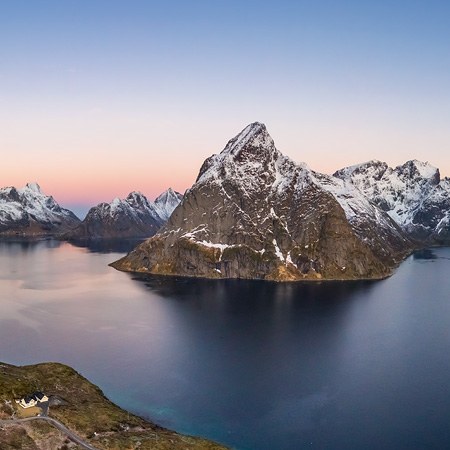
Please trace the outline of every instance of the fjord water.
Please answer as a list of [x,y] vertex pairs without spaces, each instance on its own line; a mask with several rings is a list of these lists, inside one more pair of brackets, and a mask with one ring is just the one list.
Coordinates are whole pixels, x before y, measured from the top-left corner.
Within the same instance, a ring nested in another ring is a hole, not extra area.
[[420,253],[407,259],[390,279],[374,282],[337,282],[282,284],[236,280],[218,281],[141,277],[115,271],[106,265],[123,254],[110,251],[113,247],[87,249],[49,240],[29,243],[0,242],[0,361],[17,364],[57,361],[69,364],[102,388],[106,395],[121,406],[177,431],[209,437],[237,449],[416,449],[447,448],[450,444],[450,276],[450,249],[442,248]]

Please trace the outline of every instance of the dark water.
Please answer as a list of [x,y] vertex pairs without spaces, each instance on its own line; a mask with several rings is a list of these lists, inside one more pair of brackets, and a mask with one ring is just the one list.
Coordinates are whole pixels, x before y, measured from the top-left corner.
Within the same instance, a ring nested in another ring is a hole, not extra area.
[[450,249],[435,249],[409,258],[390,279],[378,282],[299,284],[276,284],[241,281],[207,281],[134,277],[111,269],[106,265],[121,255],[49,241],[34,243],[0,243],[0,360],[17,364],[24,364],[50,360],[68,363],[101,387],[108,396],[123,407],[178,431],[207,436],[239,449],[450,449]]

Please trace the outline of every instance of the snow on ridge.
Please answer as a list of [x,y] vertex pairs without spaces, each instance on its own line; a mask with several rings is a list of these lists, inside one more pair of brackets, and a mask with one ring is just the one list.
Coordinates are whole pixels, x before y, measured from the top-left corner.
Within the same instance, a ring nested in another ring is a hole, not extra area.
[[334,176],[339,175],[340,178],[345,175],[347,177],[351,176],[355,174],[355,172],[359,172],[365,169],[367,170],[374,167],[378,167],[386,165],[387,166],[384,162],[374,159],[365,162],[348,166],[339,170],[335,172]]
[[175,209],[181,201],[183,197],[183,195],[175,191],[170,187],[158,196],[155,200],[154,204],[157,211],[160,217],[165,221],[169,219]]
[[67,220],[71,223],[78,220],[71,211],[61,207],[52,197],[43,193],[37,182],[27,183],[24,187],[20,188],[8,187],[0,189],[0,222],[5,225],[9,225],[14,226],[14,222],[31,219],[41,223],[61,224],[62,221]]
[[155,220],[159,221],[161,220],[153,203],[148,200],[143,194],[137,191],[132,191],[125,199],[121,199],[118,197],[114,198],[110,203],[101,203],[93,208],[95,213],[101,216],[108,216],[113,217],[122,213],[135,218],[135,220],[139,220],[139,213],[143,213],[151,215]]
[[246,127],[236,136],[228,142],[225,148],[222,152],[228,152],[236,154],[253,139],[255,139],[260,143],[268,138],[273,145],[273,140],[268,134],[265,125],[259,122],[255,122],[250,124]]
[[438,169],[427,162],[423,162],[416,159],[411,160],[402,165],[397,166],[395,170],[402,170],[409,166],[414,166],[417,170],[421,177],[427,179],[432,178],[436,176],[436,172],[438,172]]
[[213,155],[205,161],[197,181],[217,180],[220,184],[222,175],[221,170],[225,172],[228,177],[251,178],[254,173],[260,171],[262,167],[260,155],[256,154],[247,158],[239,164],[235,164],[236,159],[240,157],[242,150],[251,145],[252,148],[275,154],[274,159],[280,154],[274,144],[273,140],[267,131],[265,125],[259,122],[254,122],[246,127],[237,135],[228,142],[223,150],[218,154]]
[[[419,229],[423,228],[423,224],[416,222],[416,215],[420,213],[419,221],[428,220],[435,220],[431,217],[434,213],[429,209],[430,205],[441,205],[439,209],[446,208],[446,202],[450,195],[450,189],[445,179],[441,180],[439,170],[427,162],[423,162],[413,159],[392,169],[386,165],[385,170],[381,171],[372,170],[368,167],[361,167],[357,170],[342,169],[336,173],[337,176],[348,181],[356,187],[371,201],[383,210],[399,225],[406,230]],[[426,214],[429,218],[425,219]]]
[[26,186],[21,190],[23,191],[26,189],[28,189],[36,193],[43,194],[41,190],[40,185],[36,182],[30,182],[32,183],[27,183]]

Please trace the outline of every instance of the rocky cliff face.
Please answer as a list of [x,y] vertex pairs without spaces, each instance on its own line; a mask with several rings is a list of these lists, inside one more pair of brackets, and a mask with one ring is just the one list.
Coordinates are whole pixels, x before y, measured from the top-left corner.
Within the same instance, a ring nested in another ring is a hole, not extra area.
[[37,183],[28,183],[24,188],[18,189],[14,187],[8,187],[0,189],[0,236],[23,236],[27,237],[52,235],[73,227],[77,225],[80,221],[72,212],[59,206],[57,202],[50,196],[44,194]]
[[64,239],[72,240],[79,239],[114,238],[135,238],[148,237],[154,235],[158,230],[167,220],[173,210],[179,204],[181,195],[170,189],[160,195],[155,203],[151,202],[142,194],[138,192],[131,192],[126,199],[115,199],[110,203],[102,203],[90,209],[85,219],[77,227],[61,236]]
[[410,242],[404,237],[396,223],[385,213],[373,205],[352,183],[333,177],[316,173],[303,164],[297,164],[279,152],[263,124],[254,122],[228,143],[222,152],[207,159],[202,166],[196,182],[186,193],[180,205],[160,232],[112,265],[121,270],[159,274],[217,278],[252,278],[276,280],[379,278],[387,276],[411,247]]
[[386,212],[405,232],[418,241],[430,244],[441,244],[450,243],[450,180],[446,178],[441,180],[439,170],[429,164],[415,160],[411,160],[393,169],[383,162],[373,161],[336,171],[335,176],[352,183],[368,198],[381,209]]

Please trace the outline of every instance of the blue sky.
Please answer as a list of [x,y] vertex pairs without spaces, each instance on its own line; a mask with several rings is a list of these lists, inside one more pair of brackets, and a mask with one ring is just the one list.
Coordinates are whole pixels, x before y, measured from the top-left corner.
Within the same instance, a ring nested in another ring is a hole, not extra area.
[[174,1],[170,2],[81,0],[35,1],[0,1],[0,122],[4,131],[0,135],[4,185],[20,185],[34,179],[63,203],[93,203],[124,195],[137,188],[152,198],[170,185],[181,191],[191,185],[204,158],[222,149],[227,141],[254,120],[265,122],[279,149],[297,161],[304,161],[318,171],[331,172],[343,166],[378,158],[394,166],[412,158],[430,161],[450,176],[450,4],[440,1],[352,2],[314,1]]

